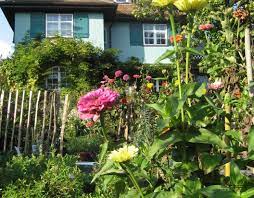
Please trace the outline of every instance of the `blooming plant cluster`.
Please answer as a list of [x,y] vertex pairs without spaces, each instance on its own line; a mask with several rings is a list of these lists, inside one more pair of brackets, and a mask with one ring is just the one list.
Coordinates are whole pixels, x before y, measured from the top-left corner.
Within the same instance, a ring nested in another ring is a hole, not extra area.
[[94,91],[92,91],[88,93],[79,99],[77,106],[79,114],[80,119],[85,120],[92,119],[93,121],[97,121],[101,114],[103,112],[106,110],[111,109],[113,106],[117,101],[119,97],[118,93],[108,88],[101,88]]

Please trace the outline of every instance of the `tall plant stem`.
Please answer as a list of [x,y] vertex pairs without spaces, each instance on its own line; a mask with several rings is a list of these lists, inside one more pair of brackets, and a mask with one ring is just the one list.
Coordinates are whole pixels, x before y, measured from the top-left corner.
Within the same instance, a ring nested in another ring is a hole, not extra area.
[[104,113],[101,113],[100,118],[101,129],[105,142],[109,141],[107,139],[105,126],[104,117]]
[[127,172],[130,179],[135,187],[139,192],[141,197],[144,198],[143,192],[142,191],[137,182],[132,172],[128,167],[128,166],[122,163],[119,165],[121,165],[123,169]]
[[[185,83],[188,84],[189,80],[190,63],[190,52],[187,51],[186,54],[186,70]],[[187,48],[190,48],[191,40],[191,32],[188,32],[187,39]]]
[[[231,130],[230,121],[229,117],[231,112],[231,107],[229,103],[230,96],[229,93],[226,93],[225,96],[225,111],[226,115],[225,117],[225,121],[224,128],[225,126],[225,131],[227,131]],[[224,171],[224,175],[225,177],[229,177],[230,175],[230,162],[229,162],[225,164]],[[230,160],[231,156],[230,152],[227,152],[226,155],[227,159]],[[225,141],[228,145],[229,141],[227,137],[226,138],[225,136]]]
[[[169,14],[169,16],[172,32],[173,37],[174,45],[176,55],[176,59],[177,75],[178,82],[179,96],[180,101],[182,98],[182,92],[181,81],[181,77],[180,64],[178,58],[179,53],[176,39],[176,31],[175,27],[174,16],[171,14]],[[184,116],[183,107],[181,110],[181,117],[183,123],[184,121]]]

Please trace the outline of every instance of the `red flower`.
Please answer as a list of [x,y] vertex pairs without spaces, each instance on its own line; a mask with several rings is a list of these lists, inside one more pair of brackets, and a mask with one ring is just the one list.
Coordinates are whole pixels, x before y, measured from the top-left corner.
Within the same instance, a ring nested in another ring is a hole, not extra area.
[[121,104],[127,104],[127,99],[126,98],[122,98],[120,101]]
[[123,74],[124,73],[120,70],[117,70],[115,73],[115,77],[117,78],[122,76]]
[[123,77],[123,78],[124,81],[128,81],[130,78],[131,77],[127,74],[126,73]]
[[[178,43],[182,41],[183,40],[183,36],[179,34],[177,35],[176,36],[176,42]],[[169,36],[171,37],[169,38],[171,43],[175,42],[174,41],[174,37],[173,36]]]
[[207,31],[213,28],[215,26],[212,24],[203,24],[199,26],[199,30],[203,31]]

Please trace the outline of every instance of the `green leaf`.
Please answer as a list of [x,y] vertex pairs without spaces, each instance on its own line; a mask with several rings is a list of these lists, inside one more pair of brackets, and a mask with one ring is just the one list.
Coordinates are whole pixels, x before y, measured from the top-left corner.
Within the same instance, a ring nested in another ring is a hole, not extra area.
[[91,182],[92,183],[99,177],[103,175],[112,174],[123,174],[124,172],[122,170],[114,168],[114,162],[110,160],[108,160],[104,165],[99,172],[94,175],[94,177]]
[[205,55],[201,52],[193,48],[187,47],[184,48],[186,52],[190,52],[192,54],[201,55],[199,56],[203,56]]
[[242,193],[241,194],[241,198],[249,198],[254,196],[254,188],[251,188],[246,191]]
[[172,57],[175,53],[175,52],[174,48],[173,50],[168,50],[159,57],[155,62],[156,63],[158,63],[165,59]]
[[156,103],[154,104],[147,104],[148,107],[152,108],[158,112],[162,117],[166,117],[166,113],[165,106],[164,104],[160,104]]
[[187,133],[186,136],[187,141],[193,143],[199,143],[208,144],[217,145],[221,148],[226,148],[227,146],[225,142],[217,135],[206,129],[202,128],[198,130],[200,131],[198,132]]
[[206,87],[206,83],[202,83],[200,87],[196,90],[195,95],[198,97],[200,97],[206,94],[207,92]]
[[254,126],[252,126],[248,134],[248,151],[249,153],[253,153],[254,155]]
[[152,145],[149,149],[148,156],[147,154],[148,159],[152,159],[153,158],[155,154],[161,153],[160,150],[166,150],[169,144],[173,144],[182,140],[181,135],[177,132],[172,132],[174,131],[170,132],[169,133],[169,134],[164,135],[159,138],[155,139],[154,143]]
[[239,198],[236,193],[235,193],[232,191],[227,187],[226,187],[219,185],[213,185],[202,189],[201,192],[201,193],[209,198]]
[[226,131],[225,134],[227,136],[231,139],[232,139],[240,143],[242,142],[242,136],[240,131],[230,130],[231,131]]
[[220,155],[211,155],[208,153],[201,153],[200,158],[200,163],[201,169],[205,172],[203,173],[208,174],[214,170],[220,163],[222,159],[222,156]]
[[243,187],[246,182],[247,182],[248,178],[240,172],[240,170],[236,163],[233,161],[231,161],[230,164],[230,179],[231,185],[237,186],[241,186]]
[[101,164],[104,159],[108,149],[108,141],[104,141],[106,142],[104,143],[100,146],[101,148],[101,150],[99,158],[99,164]]

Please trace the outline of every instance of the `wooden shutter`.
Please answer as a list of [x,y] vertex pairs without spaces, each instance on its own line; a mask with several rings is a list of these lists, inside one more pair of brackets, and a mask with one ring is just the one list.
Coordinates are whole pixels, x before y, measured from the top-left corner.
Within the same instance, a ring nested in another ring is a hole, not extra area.
[[142,46],[143,44],[143,28],[142,23],[130,23],[130,45],[135,46]]
[[30,21],[30,37],[33,38],[44,38],[45,36],[45,13],[37,12],[33,12],[35,13],[31,13],[30,18],[31,16]]
[[74,13],[74,37],[77,38],[88,38],[89,36],[89,21],[88,14],[86,13]]

